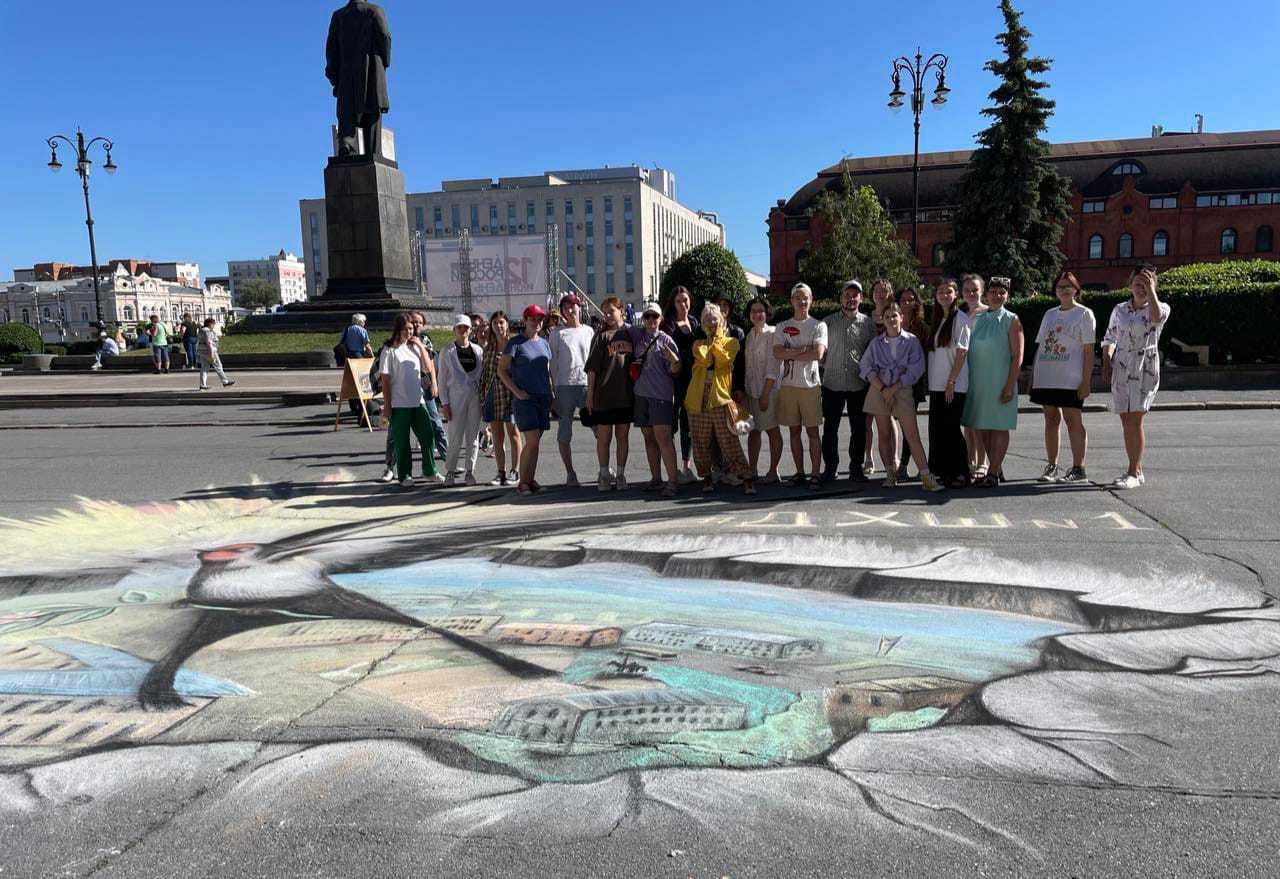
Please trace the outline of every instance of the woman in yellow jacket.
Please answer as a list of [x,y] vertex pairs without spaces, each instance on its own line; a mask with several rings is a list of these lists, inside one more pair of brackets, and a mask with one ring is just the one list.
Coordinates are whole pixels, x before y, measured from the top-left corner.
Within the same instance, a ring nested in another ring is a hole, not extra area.
[[718,305],[709,301],[703,309],[701,324],[705,337],[693,342],[693,363],[685,404],[689,415],[696,467],[703,476],[703,493],[713,493],[711,438],[714,434],[723,455],[725,469],[743,481],[746,495],[754,495],[756,490],[731,414],[731,390],[733,366],[740,349],[740,343],[726,333],[725,321]]

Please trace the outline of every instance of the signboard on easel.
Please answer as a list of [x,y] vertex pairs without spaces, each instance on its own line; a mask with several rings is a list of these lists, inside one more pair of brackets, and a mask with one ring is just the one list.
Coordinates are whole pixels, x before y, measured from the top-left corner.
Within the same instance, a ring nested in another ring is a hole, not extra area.
[[335,430],[339,430],[343,404],[350,400],[358,400],[367,429],[371,432],[373,428],[366,401],[381,396],[373,388],[370,376],[370,371],[374,362],[373,358],[347,358],[344,364],[342,381],[338,396],[337,412],[335,418]]

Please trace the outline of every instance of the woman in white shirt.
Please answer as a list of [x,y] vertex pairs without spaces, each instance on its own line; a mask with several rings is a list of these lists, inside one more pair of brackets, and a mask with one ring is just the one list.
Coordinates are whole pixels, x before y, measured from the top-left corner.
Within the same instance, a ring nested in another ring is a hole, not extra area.
[[[1033,366],[1030,401],[1043,407],[1045,422],[1045,444],[1047,463],[1038,481],[1042,483],[1084,483],[1088,481],[1085,469],[1087,435],[1082,416],[1083,403],[1090,393],[1095,355],[1096,321],[1093,312],[1078,301],[1082,289],[1073,273],[1063,270],[1055,284],[1055,291],[1061,306],[1044,313],[1036,340],[1039,346]],[[1058,465],[1061,423],[1066,420],[1073,461],[1071,468],[1064,473]]]
[[756,298],[749,303],[748,314],[751,326],[745,340],[745,379],[748,410],[753,419],[753,428],[748,435],[748,462],[753,475],[758,474],[758,463],[762,444],[761,433],[768,435],[770,463],[768,472],[759,481],[766,484],[779,481],[778,469],[782,456],[782,436],[777,417],[777,402],[783,363],[773,356],[776,328],[768,323],[772,318],[772,308],[764,298]]
[[417,437],[421,454],[423,479],[431,483],[443,482],[443,478],[437,472],[434,457],[434,431],[425,404],[422,383],[423,372],[434,377],[433,368],[423,342],[414,332],[410,315],[402,313],[395,317],[391,339],[382,355],[380,367],[384,397],[384,413],[390,409],[390,423],[396,455],[397,474],[401,487],[412,487],[412,449],[410,443],[410,430]]
[[955,279],[945,278],[938,283],[934,293],[935,305],[932,329],[925,340],[929,397],[928,424],[929,443],[928,468],[938,480],[950,487],[963,487],[971,484],[968,450],[961,423],[968,386],[967,358],[971,326],[971,318],[958,307],[959,293]]

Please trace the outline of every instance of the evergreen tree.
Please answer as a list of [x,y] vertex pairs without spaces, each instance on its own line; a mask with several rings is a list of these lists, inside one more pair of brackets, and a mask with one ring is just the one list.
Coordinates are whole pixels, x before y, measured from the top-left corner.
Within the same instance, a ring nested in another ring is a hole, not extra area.
[[852,277],[863,281],[868,292],[873,279],[886,277],[897,287],[918,284],[917,261],[912,257],[908,244],[897,237],[895,226],[872,187],[855,185],[846,167],[840,187],[823,191],[807,213],[821,219],[823,230],[821,242],[804,263],[801,274],[818,299],[837,299],[841,284]]
[[1049,70],[1051,59],[1027,56],[1030,33],[1020,22],[1021,15],[1008,0],[1000,0],[1007,30],[995,38],[1005,49],[1005,58],[990,61],[984,66],[1001,80],[990,96],[995,105],[981,111],[994,122],[977,137],[979,145],[971,156],[968,170],[958,185],[958,208],[953,219],[953,241],[946,251],[946,269],[952,276],[967,272],[1012,277],[1017,294],[1051,293],[1051,285],[1064,257],[1058,246],[1069,213],[1070,184],[1048,161],[1051,145],[1041,137],[1056,103],[1041,94],[1048,84],[1037,77]]

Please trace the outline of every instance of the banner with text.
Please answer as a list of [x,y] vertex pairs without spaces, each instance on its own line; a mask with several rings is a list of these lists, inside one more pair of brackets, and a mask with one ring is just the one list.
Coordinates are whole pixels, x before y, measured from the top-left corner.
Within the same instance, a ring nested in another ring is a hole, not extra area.
[[[470,242],[470,271],[473,311],[489,314],[500,308],[517,320],[528,304],[546,305],[547,299],[547,264],[546,241],[543,236],[493,236],[472,238]],[[424,241],[424,274],[428,295],[458,311],[463,309],[461,264],[458,239]]]

